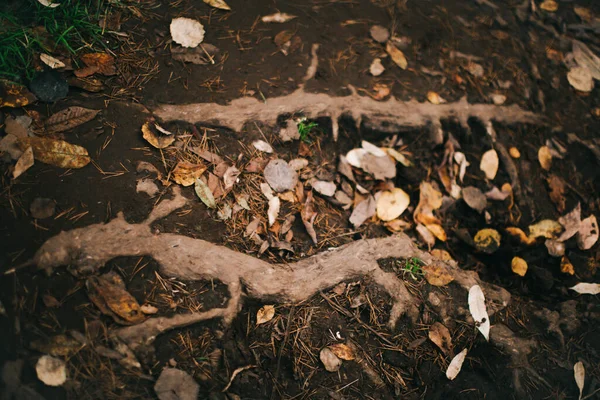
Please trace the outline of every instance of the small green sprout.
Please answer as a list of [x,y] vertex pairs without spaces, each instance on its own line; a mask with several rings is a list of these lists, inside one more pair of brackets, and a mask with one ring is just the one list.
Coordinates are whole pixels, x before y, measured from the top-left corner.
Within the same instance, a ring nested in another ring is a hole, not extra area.
[[406,274],[407,273],[415,280],[417,280],[417,276],[423,276],[422,266],[424,265],[423,261],[415,257],[411,257],[406,260],[401,266],[401,270]]
[[305,118],[301,118],[297,123],[298,131],[300,135],[300,140],[306,143],[312,143],[308,135],[314,130],[320,130],[316,122],[310,122]]

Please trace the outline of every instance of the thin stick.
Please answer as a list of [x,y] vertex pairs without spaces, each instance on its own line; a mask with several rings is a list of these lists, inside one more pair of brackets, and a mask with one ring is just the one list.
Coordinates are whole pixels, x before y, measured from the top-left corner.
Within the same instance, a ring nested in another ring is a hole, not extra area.
[[257,367],[255,366],[257,365],[249,365],[242,367],[235,369],[227,385],[222,391],[223,393],[227,391],[231,385],[236,376],[240,373],[246,370]]

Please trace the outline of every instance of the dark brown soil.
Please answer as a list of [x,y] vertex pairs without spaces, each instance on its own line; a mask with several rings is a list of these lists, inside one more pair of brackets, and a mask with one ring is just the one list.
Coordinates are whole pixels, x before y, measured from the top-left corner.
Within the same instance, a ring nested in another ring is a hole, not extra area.
[[[529,360],[533,369],[549,383],[549,387],[524,372],[521,379],[527,397],[519,397],[513,386],[513,372],[522,365],[512,365],[510,358],[485,341],[472,325],[455,319],[448,325],[456,349],[469,348],[468,358],[454,382],[444,376],[449,360],[430,341],[411,347],[440,316],[426,304],[418,326],[403,320],[393,333],[385,327],[391,301],[365,279],[350,283],[343,296],[328,291],[302,304],[276,306],[276,317],[270,323],[256,326],[256,312],[263,304],[247,303],[231,327],[224,329],[215,321],[180,329],[158,336],[155,359],[145,360],[144,373],[132,372],[86,348],[69,359],[69,384],[62,389],[45,386],[35,378],[35,363],[40,354],[30,347],[32,341],[72,330],[86,331],[95,320],[110,328],[116,324],[98,311],[86,295],[84,283],[63,269],[51,276],[30,269],[0,278],[0,299],[8,314],[0,317],[0,360],[25,359],[24,382],[48,399],[154,398],[153,382],[168,363],[188,372],[201,386],[201,398],[218,399],[443,399],[578,398],[572,366],[582,360],[586,368],[586,395],[600,386],[599,300],[594,296],[579,296],[566,289],[578,282],[597,282],[598,245],[583,253],[571,239],[566,254],[575,266],[576,276],[560,274],[560,258],[549,257],[544,246],[526,247],[504,236],[501,248],[491,256],[476,252],[454,233],[465,228],[472,236],[483,227],[525,226],[542,219],[557,219],[560,215],[549,196],[545,173],[537,161],[537,150],[548,138],[557,138],[568,150],[563,160],[555,160],[551,171],[570,184],[565,197],[568,211],[580,201],[583,215],[599,214],[600,162],[584,145],[568,144],[567,133],[573,132],[583,139],[598,138],[599,121],[590,113],[600,102],[597,89],[587,95],[577,94],[568,84],[564,65],[546,58],[547,47],[567,53],[571,45],[531,22],[521,23],[513,13],[520,1],[496,0],[499,11],[473,1],[426,0],[391,3],[384,0],[276,2],[228,0],[233,13],[214,12],[200,0],[181,0],[143,11],[144,19],[133,17],[120,29],[146,49],[146,56],[158,64],[158,72],[132,96],[116,100],[107,94],[91,95],[73,89],[68,98],[55,104],[29,107],[47,116],[72,104],[103,110],[98,118],[64,135],[67,141],[87,147],[95,165],[68,171],[37,163],[14,183],[5,165],[0,203],[0,271],[28,260],[46,239],[60,232],[108,220],[123,212],[128,221],[142,221],[156,201],[136,191],[136,162],[147,160],[164,171],[162,155],[143,140],[139,129],[149,116],[142,104],[208,102],[224,103],[249,93],[259,99],[286,94],[298,87],[309,63],[311,44],[320,43],[320,62],[316,78],[307,85],[308,90],[343,95],[349,83],[365,95],[373,94],[374,83],[387,84],[398,99],[426,101],[427,91],[434,91],[450,102],[466,96],[471,103],[486,102],[497,80],[512,80],[513,88],[502,91],[512,103],[545,115],[548,126],[496,126],[500,143],[521,149],[520,174],[531,207],[508,209],[508,202],[490,202],[491,222],[459,201],[440,215],[450,239],[437,247],[447,250],[464,269],[477,271],[483,280],[504,287],[514,296],[511,304],[491,320],[511,327],[519,336],[534,339],[540,344]],[[228,291],[218,282],[173,282],[167,289],[159,283],[157,263],[143,257],[112,260],[103,270],[118,270],[137,301],[154,303],[162,316],[184,311],[195,305],[207,309],[224,304]],[[317,197],[320,214],[315,230],[331,234],[314,247],[298,216],[294,225],[295,255],[268,251],[262,257],[275,262],[302,257],[363,237],[387,236],[385,228],[371,223],[355,232],[347,222],[349,214]],[[240,230],[220,221],[198,200],[185,215],[174,214],[156,224],[156,229],[196,237],[257,255],[258,247],[241,239]],[[197,66],[173,61],[165,43],[171,18],[178,16],[197,18],[206,26],[205,42],[216,45],[227,59],[215,65]],[[409,168],[399,167],[395,184],[411,195],[412,204],[417,204],[419,184],[425,179],[436,180],[444,149],[431,147],[426,128],[400,133],[416,166]],[[276,128],[250,124],[240,133],[213,127],[196,126],[222,157],[234,158],[264,134],[280,157],[290,159],[298,155],[299,142],[280,143]],[[338,156],[357,146],[363,138],[376,142],[386,136],[342,122],[339,142],[332,142],[329,120],[318,120],[324,134],[313,137],[311,163],[326,171],[335,169]],[[367,72],[371,61],[383,49],[368,37],[369,26],[380,23],[412,41],[406,51],[410,69],[403,71],[384,58],[385,73],[376,79]],[[489,187],[476,164],[489,145],[484,128],[473,123],[471,136],[448,120],[444,127],[457,138],[472,165],[462,186]],[[377,386],[357,361],[344,362],[338,374],[324,371],[318,350],[341,339],[353,341],[384,383]],[[565,334],[564,346],[533,313],[541,307],[556,311],[567,300],[575,300],[580,328]],[[586,6],[600,16],[600,7],[592,0],[561,1],[558,13],[544,13],[543,25],[558,30],[578,22],[572,5]],[[70,210],[65,216],[34,221],[28,207],[36,196],[55,199],[58,213]],[[293,30],[303,44],[288,57],[279,52],[272,38],[283,29]],[[465,61],[448,57],[452,50],[483,57],[484,79],[475,79],[464,69]],[[256,18],[279,10],[300,16],[287,24],[263,24]],[[425,280],[404,275],[411,292],[426,303],[428,291]],[[360,323],[334,308],[323,296],[354,314],[351,303],[361,292],[369,301],[355,310]],[[531,269],[523,279],[511,272],[510,261],[516,255],[527,260]],[[222,391],[236,367],[255,365],[237,377],[226,395]],[[42,300],[45,294],[56,298],[61,305],[49,309]],[[420,67],[442,71],[447,80],[426,75]],[[174,131],[193,130],[188,124],[171,124],[166,127]],[[496,182],[509,182],[509,177],[501,166]],[[543,79],[532,78],[531,65],[536,64]],[[116,77],[106,80],[112,88],[123,83]],[[509,34],[502,41],[491,34],[498,30]],[[549,84],[556,75],[561,81],[557,90]],[[184,189],[185,197],[196,198],[192,188]],[[495,19],[498,15],[509,23],[503,28]],[[465,295],[446,289],[449,297]],[[105,333],[98,333],[98,340],[106,344]],[[299,211],[289,206],[281,215]],[[457,17],[472,24],[466,28]],[[5,116],[14,110],[1,109]]]

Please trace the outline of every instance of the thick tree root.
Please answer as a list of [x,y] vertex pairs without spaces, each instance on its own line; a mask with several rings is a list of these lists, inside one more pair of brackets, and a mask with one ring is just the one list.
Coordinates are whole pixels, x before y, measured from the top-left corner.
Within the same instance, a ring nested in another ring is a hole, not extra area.
[[316,72],[318,64],[317,51],[319,45],[314,45],[312,51],[312,60],[302,84],[292,93],[263,101],[250,97],[237,98],[225,106],[214,103],[202,103],[183,105],[160,105],[152,109],[155,116],[165,121],[185,121],[189,123],[202,123],[225,127],[240,132],[245,124],[254,121],[259,121],[267,125],[274,126],[281,115],[291,115],[299,113],[309,118],[331,117],[333,138],[337,140],[339,129],[338,120],[343,116],[350,116],[355,122],[357,129],[364,123],[372,129],[391,133],[409,129],[418,129],[429,126],[436,142],[441,142],[442,135],[441,120],[457,120],[465,130],[469,130],[468,120],[474,118],[486,126],[494,121],[508,124],[525,123],[538,124],[542,122],[541,116],[521,108],[517,105],[505,106],[498,106],[490,104],[468,104],[466,97],[457,102],[445,104],[420,103],[415,101],[400,101],[393,97],[386,101],[378,101],[366,96],[359,96],[353,86],[348,86],[352,94],[341,97],[333,97],[324,93],[310,93],[305,90],[304,83],[313,78]]
[[445,263],[418,249],[407,235],[400,234],[384,238],[360,240],[290,264],[272,264],[242,253],[198,239],[171,233],[153,233],[151,227],[153,222],[184,206],[187,201],[176,186],[173,199],[160,202],[144,222],[137,224],[127,223],[121,213],[109,223],[92,225],[58,234],[45,242],[35,255],[33,261],[37,266],[50,272],[55,267],[70,265],[76,273],[95,273],[112,258],[123,256],[150,256],[160,264],[161,272],[167,276],[188,280],[219,280],[229,287],[230,297],[227,307],[166,318],[151,318],[138,325],[119,329],[114,333],[132,349],[152,342],[157,335],[168,330],[215,318],[221,318],[227,326],[240,311],[242,294],[255,299],[281,303],[302,301],[342,281],[368,276],[391,296],[393,304],[389,320],[389,327],[393,329],[401,316],[406,315],[415,322],[419,315],[418,300],[409,293],[404,284],[394,273],[383,271],[377,263],[377,259],[418,257],[427,264],[437,263],[454,277],[456,283],[466,290],[477,283],[482,287],[488,300],[490,313],[507,306],[511,296],[504,289],[480,281],[476,273],[462,270],[453,263]]

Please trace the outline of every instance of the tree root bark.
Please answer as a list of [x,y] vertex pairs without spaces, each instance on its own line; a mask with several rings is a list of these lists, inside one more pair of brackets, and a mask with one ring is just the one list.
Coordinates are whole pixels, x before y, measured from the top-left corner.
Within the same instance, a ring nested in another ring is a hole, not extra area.
[[225,106],[214,103],[202,103],[182,105],[172,105],[164,104],[151,108],[154,115],[164,121],[185,121],[189,123],[207,123],[228,128],[239,133],[247,122],[258,121],[274,127],[280,115],[291,115],[299,113],[311,119],[326,117],[331,118],[333,139],[337,141],[339,129],[338,120],[343,116],[351,116],[359,130],[363,122],[372,129],[392,133],[408,129],[418,129],[429,126],[436,142],[440,141],[442,135],[441,120],[457,120],[465,130],[469,130],[468,120],[474,118],[486,126],[493,121],[510,124],[523,123],[538,124],[542,123],[542,117],[532,112],[522,109],[518,105],[500,106],[489,104],[468,104],[466,97],[457,102],[444,104],[421,103],[414,101],[403,102],[391,97],[386,101],[377,101],[369,97],[359,95],[353,86],[349,86],[351,95],[336,98],[324,93],[310,93],[305,90],[305,83],[314,77],[318,64],[317,51],[319,46],[315,44],[312,49],[312,60],[300,87],[292,93],[263,101],[250,97],[237,98]]
[[300,302],[342,281],[368,276],[391,296],[393,303],[389,319],[389,327],[394,328],[399,319],[405,314],[415,323],[419,315],[419,301],[410,294],[403,282],[393,273],[383,271],[377,263],[377,259],[418,257],[427,264],[438,263],[454,277],[456,283],[468,291],[475,283],[482,287],[488,300],[490,314],[507,306],[511,295],[502,288],[481,282],[475,272],[461,270],[455,263],[445,263],[418,249],[407,235],[399,234],[384,238],[360,240],[293,263],[283,264],[272,264],[242,253],[206,241],[172,233],[153,233],[151,227],[153,222],[184,206],[187,200],[175,186],[173,198],[159,203],[144,222],[137,224],[126,223],[122,213],[106,224],[101,223],[61,233],[47,240],[35,254],[33,261],[37,266],[51,272],[53,268],[70,265],[75,273],[86,274],[97,272],[107,261],[120,256],[151,256],[160,264],[161,274],[187,280],[200,280],[217,279],[229,287],[230,297],[227,307],[171,317],[151,318],[138,325],[118,329],[113,333],[132,349],[151,343],[157,335],[168,330],[215,318],[221,318],[225,325],[229,324],[240,310],[243,296],[265,301],[279,302]]

